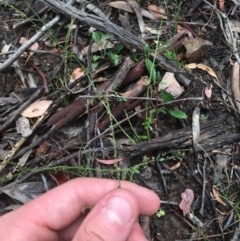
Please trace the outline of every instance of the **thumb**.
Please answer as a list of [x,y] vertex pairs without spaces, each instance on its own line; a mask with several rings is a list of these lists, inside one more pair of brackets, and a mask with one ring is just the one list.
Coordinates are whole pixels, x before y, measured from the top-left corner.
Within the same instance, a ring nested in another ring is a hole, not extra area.
[[94,207],[87,216],[81,225],[74,238],[73,241],[81,240],[82,241],[113,241],[111,240],[120,241],[125,241],[131,232],[135,224],[139,214],[139,208],[138,201],[134,195],[130,192],[124,189],[115,189],[104,196],[100,200]]

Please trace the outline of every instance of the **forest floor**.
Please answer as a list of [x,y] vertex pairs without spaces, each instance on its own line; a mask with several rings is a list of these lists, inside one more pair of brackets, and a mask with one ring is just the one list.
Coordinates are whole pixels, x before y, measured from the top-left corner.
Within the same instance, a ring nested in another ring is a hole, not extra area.
[[22,1],[4,0],[0,2],[0,154],[0,209],[2,214],[27,202],[51,188],[76,177],[97,177],[131,181],[154,190],[161,199],[161,209],[149,218],[141,217],[140,222],[149,240],[173,241],[186,240],[240,240],[240,197],[239,193],[240,153],[239,117],[240,111],[239,67],[240,1],[234,0],[225,2],[221,0],[176,1],[160,0],[141,1],[135,0],[120,1],[50,0],[40,1],[26,0]]

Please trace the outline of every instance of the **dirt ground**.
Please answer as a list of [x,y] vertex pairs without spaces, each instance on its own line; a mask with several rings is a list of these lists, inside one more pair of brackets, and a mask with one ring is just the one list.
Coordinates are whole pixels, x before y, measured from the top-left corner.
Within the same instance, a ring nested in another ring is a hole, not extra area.
[[[63,9],[58,8],[49,1],[22,1],[6,0],[0,2],[0,122],[1,137],[0,141],[1,175],[0,202],[1,214],[7,212],[39,195],[49,189],[74,177],[85,176],[104,178],[126,179],[154,190],[161,197],[161,212],[149,218],[141,216],[140,221],[149,240],[171,241],[190,240],[228,240],[235,241],[240,239],[239,152],[240,141],[239,128],[240,99],[239,86],[239,63],[240,3],[236,1],[151,1],[127,1],[132,12],[127,11],[117,6],[110,5],[115,1],[91,1],[92,7],[88,1],[73,1],[72,8],[82,9],[86,16],[82,18],[80,13],[66,12],[67,6],[62,2]],[[30,109],[25,116],[29,121],[26,125],[22,122],[17,124],[23,111],[32,103],[39,99],[51,101],[50,106],[43,114],[35,114],[45,103]],[[185,215],[179,206],[185,189],[193,190],[194,196],[189,212]],[[166,88],[166,92],[158,87],[166,72],[172,73],[175,78],[174,90]],[[139,7],[152,14],[164,10],[160,17],[146,17]],[[94,50],[98,38],[105,39],[104,47]],[[27,42],[42,31],[41,35],[27,47],[23,49]],[[56,22],[46,30],[41,28],[56,18]],[[149,9],[150,4],[161,8],[152,13]],[[172,97],[176,91],[182,91],[178,96]],[[143,76],[148,79],[148,84],[143,80]],[[149,66],[153,66],[153,72],[149,71]],[[144,24],[141,29],[141,18]],[[147,51],[146,46],[152,50]],[[167,95],[169,89],[171,96]]]

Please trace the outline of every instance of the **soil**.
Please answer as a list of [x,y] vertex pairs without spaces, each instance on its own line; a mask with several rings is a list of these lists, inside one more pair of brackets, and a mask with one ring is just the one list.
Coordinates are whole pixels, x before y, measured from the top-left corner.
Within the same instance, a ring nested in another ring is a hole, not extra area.
[[[139,80],[144,76],[151,77],[143,60],[146,56],[141,45],[137,46],[133,39],[128,40],[121,37],[121,27],[129,33],[135,35],[137,42],[141,35],[135,13],[130,13],[109,6],[110,1],[94,1],[95,6],[107,16],[109,21],[120,27],[114,30],[118,35],[111,31],[112,25],[104,28],[114,47],[109,50],[106,46],[101,50],[93,51],[94,43],[91,32],[101,27],[101,22],[93,24],[78,20],[39,1],[7,1],[0,2],[0,50],[9,46],[8,51],[0,55],[0,63],[5,63],[21,46],[19,39],[24,36],[28,41],[44,25],[59,15],[61,19],[36,41],[39,46],[32,51],[28,48],[16,58],[15,62],[0,70],[0,127],[1,189],[0,200],[1,214],[11,210],[13,205],[19,205],[46,191],[43,187],[47,182],[49,189],[72,178],[86,176],[104,178],[126,179],[154,190],[162,200],[161,209],[165,213],[161,216],[141,217],[140,221],[149,240],[173,241],[182,240],[240,240],[239,213],[239,175],[240,167],[239,140],[239,73],[233,75],[238,62],[239,22],[239,3],[235,1],[227,1],[222,9],[218,3],[214,8],[215,1],[166,1],[136,1],[140,7],[146,9],[151,4],[164,7],[166,18],[154,20],[143,17],[145,26],[152,31],[145,36],[145,42],[154,49],[157,40],[161,43],[172,43],[167,47],[160,45],[155,67],[160,76],[148,88]],[[24,109],[37,99],[52,100],[54,104],[43,114],[29,119],[33,133],[24,137],[16,128],[16,122],[22,111],[18,112],[26,104]],[[174,73],[183,90],[180,96],[169,102],[164,101],[159,89],[159,82],[166,72]],[[191,189],[195,195],[189,214],[184,215],[179,206],[182,193],[187,189]],[[14,184],[24,185],[25,189],[21,189],[23,200],[16,193],[5,191],[11,189]],[[206,41],[193,54],[189,55],[190,45],[199,45],[200,39]],[[79,76],[71,83],[68,81],[80,72],[71,73],[78,68],[85,69],[85,75]],[[171,110],[180,110],[186,114],[187,118],[181,118],[171,115]],[[176,36],[179,27],[186,31],[173,43],[169,40]],[[108,84],[122,77],[123,81],[118,88]],[[129,88],[133,88],[138,94],[126,100]],[[229,32],[227,20],[232,24],[230,30],[234,33],[233,40],[227,39]],[[165,58],[167,51],[176,53],[175,59]],[[85,8],[93,20],[97,13]],[[108,117],[110,109],[119,123]],[[74,4],[79,8],[87,7],[86,2]],[[114,165],[108,165],[118,158],[123,160]],[[132,60],[122,69],[126,57]],[[161,35],[154,35],[153,30],[161,29]],[[140,85],[138,93],[135,86],[136,82]],[[38,183],[38,186],[30,186],[30,182]],[[146,127],[146,122],[150,120],[150,126]],[[186,64],[193,64],[190,70]],[[106,166],[106,159],[111,161]],[[114,62],[118,56],[120,61]],[[92,63],[97,67],[94,71]],[[199,117],[195,115],[199,109]]]

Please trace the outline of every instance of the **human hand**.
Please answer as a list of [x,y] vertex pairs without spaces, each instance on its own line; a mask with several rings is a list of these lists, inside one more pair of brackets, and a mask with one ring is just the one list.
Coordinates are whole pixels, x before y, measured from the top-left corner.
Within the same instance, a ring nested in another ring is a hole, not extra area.
[[[121,188],[118,188],[119,181],[106,179],[88,178],[76,178],[44,194],[16,210],[0,217],[0,233],[3,240],[8,241],[71,241],[113,241],[141,241],[146,239],[140,226],[137,221],[139,214],[146,215],[150,215],[158,210],[160,203],[158,196],[153,192],[147,189],[126,181],[120,181]],[[92,208],[89,213],[85,213],[88,208]]]

